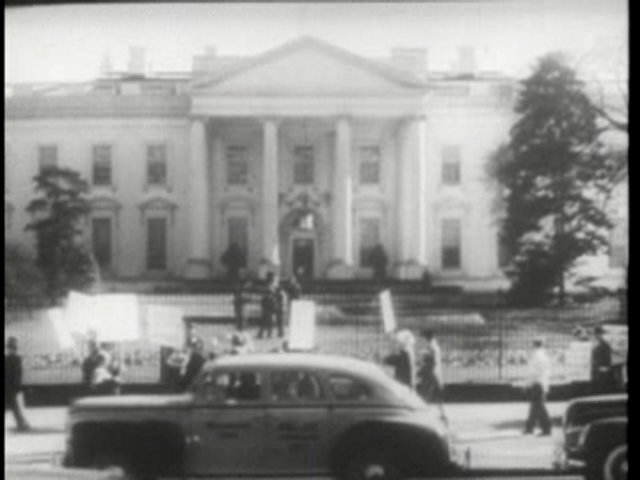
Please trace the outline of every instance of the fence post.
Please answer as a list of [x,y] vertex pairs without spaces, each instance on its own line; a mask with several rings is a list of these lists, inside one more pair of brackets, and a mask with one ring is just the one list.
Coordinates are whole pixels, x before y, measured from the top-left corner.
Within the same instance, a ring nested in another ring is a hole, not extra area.
[[499,314],[498,328],[499,336],[498,359],[498,380],[501,382],[503,378],[503,318],[504,316],[501,310]]

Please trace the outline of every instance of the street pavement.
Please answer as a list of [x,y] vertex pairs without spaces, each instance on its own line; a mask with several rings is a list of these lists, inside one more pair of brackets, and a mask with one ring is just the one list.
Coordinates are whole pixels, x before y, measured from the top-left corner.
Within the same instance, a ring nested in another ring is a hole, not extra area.
[[[550,402],[548,408],[554,422],[554,431],[552,436],[535,436],[522,434],[528,406],[524,401],[516,403],[478,403],[450,404],[445,407],[451,429],[454,433],[454,442],[459,451],[469,451],[467,457],[470,469],[547,469],[551,472],[555,449],[561,437],[560,422],[566,406],[565,402]],[[27,433],[16,432],[13,428],[13,420],[8,413],[5,418],[5,465],[19,466],[50,465],[64,449],[64,425],[67,408],[59,407],[28,408],[27,414],[33,430]]]

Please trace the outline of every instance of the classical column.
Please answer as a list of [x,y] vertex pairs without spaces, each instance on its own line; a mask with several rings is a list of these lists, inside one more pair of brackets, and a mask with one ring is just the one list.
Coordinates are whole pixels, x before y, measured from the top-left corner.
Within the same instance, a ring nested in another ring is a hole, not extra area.
[[278,168],[278,121],[270,118],[263,121],[263,161],[262,184],[262,263],[272,267],[279,267],[280,263],[278,231],[279,218],[278,213],[278,187],[279,183]]
[[351,124],[348,118],[342,117],[336,121],[336,146],[334,172],[333,233],[333,245],[334,265],[329,276],[344,278],[352,276],[353,271],[353,181]]
[[204,120],[196,118],[191,121],[190,139],[189,182],[189,255],[187,266],[186,277],[194,279],[201,279],[209,277],[211,270],[209,244],[209,222],[210,214],[209,191],[209,178],[207,152],[206,125]]
[[398,195],[399,213],[399,230],[400,264],[397,273],[398,277],[406,279],[415,279],[420,278],[427,263],[426,227],[427,223],[426,168],[426,119],[422,116],[403,119],[400,131],[400,150]]

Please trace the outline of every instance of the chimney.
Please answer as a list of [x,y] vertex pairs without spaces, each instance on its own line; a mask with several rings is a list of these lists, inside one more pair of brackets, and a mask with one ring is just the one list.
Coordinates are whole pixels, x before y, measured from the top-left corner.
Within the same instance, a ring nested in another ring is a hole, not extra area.
[[463,76],[474,76],[476,72],[476,61],[475,48],[468,46],[463,46],[458,48],[458,61],[455,70],[455,74]]
[[142,47],[137,46],[133,46],[129,48],[129,54],[128,73],[132,75],[140,76],[144,76],[146,72],[146,50]]
[[428,51],[424,48],[412,48],[396,47],[391,50],[391,61],[397,68],[411,72],[419,76],[425,76],[427,72]]

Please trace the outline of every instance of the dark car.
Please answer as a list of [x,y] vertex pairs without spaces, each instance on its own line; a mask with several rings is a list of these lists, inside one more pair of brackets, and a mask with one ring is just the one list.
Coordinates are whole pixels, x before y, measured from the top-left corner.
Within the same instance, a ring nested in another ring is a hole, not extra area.
[[576,467],[584,471],[587,480],[626,480],[628,468],[627,451],[627,427],[628,421],[627,410],[628,394],[623,394],[586,397],[575,400],[570,403],[565,414],[563,427],[564,431],[563,448],[565,467]]
[[409,476],[442,475],[454,469],[448,430],[438,415],[413,392],[391,378],[377,366],[350,358],[322,355],[277,353],[223,357],[206,365],[188,393],[177,396],[145,396],[97,397],[76,401],[69,412],[66,465],[78,467],[103,467],[119,465],[130,472],[158,476],[239,476],[250,475],[289,476],[333,474],[351,480],[372,478],[397,479]]

